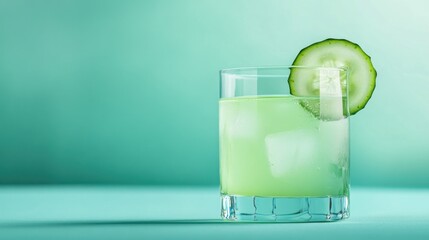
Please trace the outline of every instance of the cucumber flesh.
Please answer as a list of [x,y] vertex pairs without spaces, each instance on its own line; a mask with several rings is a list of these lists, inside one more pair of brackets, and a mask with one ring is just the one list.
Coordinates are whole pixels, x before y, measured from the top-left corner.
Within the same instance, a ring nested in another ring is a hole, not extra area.
[[[315,43],[301,50],[294,61],[292,65],[303,66],[320,66],[328,68],[343,68],[348,70],[348,87],[345,81],[341,81],[338,86],[332,85],[327,85],[326,90],[320,82],[315,83],[315,79],[305,72],[298,69],[292,68],[289,78],[289,83],[291,94],[298,96],[312,96],[325,94],[338,96],[339,93],[344,96],[348,89],[348,109],[350,114],[354,114],[363,109],[371,97],[376,85],[376,79],[377,73],[371,61],[371,59],[362,49],[359,45],[344,39],[327,39],[323,41]],[[340,79],[346,79],[345,76],[339,76]],[[339,86],[341,89],[341,94],[338,90]]]

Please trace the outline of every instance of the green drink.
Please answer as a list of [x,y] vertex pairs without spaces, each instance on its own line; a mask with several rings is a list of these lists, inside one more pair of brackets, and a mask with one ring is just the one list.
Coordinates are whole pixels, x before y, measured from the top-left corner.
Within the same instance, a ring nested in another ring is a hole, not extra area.
[[[349,201],[349,117],[347,92],[343,91],[341,87],[346,81],[347,71],[339,68],[303,67],[284,67],[231,69],[222,71],[221,98],[219,102],[220,160],[220,168],[222,215],[223,219],[246,221],[291,221],[296,222],[341,220],[348,217]],[[314,89],[303,94],[292,94],[290,90],[301,89],[308,84],[302,80],[303,86],[295,84],[293,89],[288,81],[293,76],[308,79]]]
[[317,106],[323,99],[313,98],[303,98],[291,96],[276,97],[243,97],[220,100],[220,158],[221,194],[229,195],[269,197],[314,197],[347,196],[348,192],[349,173],[348,118],[343,118],[331,120],[323,120],[316,117],[302,106],[303,101]]
[[368,55],[355,43],[342,39],[327,39],[308,46],[299,52],[292,66],[280,67],[258,67],[227,69],[221,71],[219,113],[221,217],[226,220],[241,221],[319,222],[345,219],[349,217],[349,194],[350,190],[349,167],[349,118],[364,108],[374,91],[376,72]]

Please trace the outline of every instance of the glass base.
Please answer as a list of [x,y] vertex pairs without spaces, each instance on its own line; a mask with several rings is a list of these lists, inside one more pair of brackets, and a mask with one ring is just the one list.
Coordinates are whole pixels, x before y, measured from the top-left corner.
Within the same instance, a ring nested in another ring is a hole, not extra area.
[[349,200],[348,196],[338,197],[266,197],[221,195],[221,217],[226,220],[239,221],[282,222],[315,222],[338,221],[349,217]]

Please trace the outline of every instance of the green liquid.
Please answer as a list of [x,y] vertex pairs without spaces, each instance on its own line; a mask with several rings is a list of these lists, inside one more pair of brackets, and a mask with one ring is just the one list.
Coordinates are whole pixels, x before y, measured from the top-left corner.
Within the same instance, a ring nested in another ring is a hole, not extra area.
[[[349,189],[349,124],[348,117],[330,121],[318,119],[299,103],[303,98],[288,96],[281,97],[243,97],[220,100],[220,162],[221,194],[232,195],[272,197],[276,196],[289,197],[310,197],[343,196],[348,195]],[[308,103],[312,101],[317,105],[318,99],[304,99]]]

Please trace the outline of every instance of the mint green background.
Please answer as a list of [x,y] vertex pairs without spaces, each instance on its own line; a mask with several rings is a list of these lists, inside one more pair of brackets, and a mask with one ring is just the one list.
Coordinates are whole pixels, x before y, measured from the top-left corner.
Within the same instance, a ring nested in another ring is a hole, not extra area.
[[375,92],[367,107],[351,120],[351,133],[352,185],[412,186],[429,186],[429,144],[427,138],[429,117],[428,80],[429,4],[423,0],[399,1],[273,1],[239,0],[117,1],[0,0],[0,184],[75,183],[144,184],[218,184],[218,69],[230,67],[290,64],[299,50],[312,43],[329,37],[346,38],[358,43],[372,58],[379,75]]

